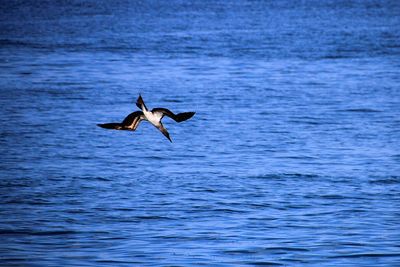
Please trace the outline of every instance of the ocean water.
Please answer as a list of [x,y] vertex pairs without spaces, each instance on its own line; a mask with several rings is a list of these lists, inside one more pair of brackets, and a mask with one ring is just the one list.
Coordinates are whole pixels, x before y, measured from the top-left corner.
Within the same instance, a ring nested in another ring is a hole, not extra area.
[[[2,1],[0,9],[0,266],[367,266],[400,266],[400,1],[339,1],[104,1],[13,1]],[[164,123],[171,135],[172,144],[149,123],[143,122],[136,132],[112,131],[99,128],[96,123],[117,122],[136,109],[134,103],[140,92],[148,107],[165,107],[177,112],[196,111],[194,118],[179,124],[165,117]]]

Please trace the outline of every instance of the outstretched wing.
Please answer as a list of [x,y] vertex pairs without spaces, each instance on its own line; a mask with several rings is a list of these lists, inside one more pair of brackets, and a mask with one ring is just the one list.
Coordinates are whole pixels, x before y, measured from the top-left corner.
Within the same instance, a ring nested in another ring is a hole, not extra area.
[[145,119],[143,112],[139,111],[137,111],[130,114],[120,123],[114,123],[96,124],[100,127],[108,129],[123,130],[132,130],[132,131],[136,130],[140,122]]
[[123,130],[123,125],[122,127],[121,123],[106,123],[102,124],[98,124],[96,125],[102,128],[108,129]]
[[145,119],[145,117],[142,111],[135,111],[127,116],[121,123],[122,126],[130,130],[136,130],[136,129],[141,121]]
[[163,108],[156,108],[152,109],[153,114],[157,114],[157,113],[161,115],[161,118],[165,116],[167,116],[171,118],[177,122],[181,122],[190,119],[196,113],[194,112],[186,112],[175,114],[171,111],[169,109]]
[[139,95],[139,96],[136,102],[136,106],[140,109],[143,110],[143,108],[146,110],[148,110],[140,94]]

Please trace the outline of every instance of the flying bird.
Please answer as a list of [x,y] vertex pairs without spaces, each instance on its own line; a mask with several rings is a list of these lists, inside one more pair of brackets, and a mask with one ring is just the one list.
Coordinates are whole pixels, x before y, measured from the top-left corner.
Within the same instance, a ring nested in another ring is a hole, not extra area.
[[140,94],[136,102],[136,106],[142,111],[137,111],[133,112],[126,117],[121,123],[112,123],[96,124],[100,127],[108,129],[121,130],[126,130],[135,131],[139,125],[142,120],[148,121],[158,129],[159,129],[164,136],[171,142],[172,142],[169,134],[167,130],[163,125],[161,121],[165,115],[170,118],[177,122],[181,122],[190,119],[196,112],[186,112],[175,114],[168,109],[164,108],[154,108],[150,111],[146,106]]

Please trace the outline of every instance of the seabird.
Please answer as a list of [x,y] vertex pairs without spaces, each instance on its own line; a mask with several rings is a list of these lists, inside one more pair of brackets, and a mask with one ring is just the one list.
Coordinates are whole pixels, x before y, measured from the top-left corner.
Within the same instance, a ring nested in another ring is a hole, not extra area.
[[128,130],[135,131],[139,125],[142,120],[148,121],[163,133],[163,134],[171,143],[172,141],[167,130],[161,122],[162,118],[166,116],[171,118],[177,122],[181,122],[190,119],[196,112],[186,112],[175,114],[168,109],[164,108],[153,108],[150,112],[147,108],[140,94],[136,102],[136,106],[142,111],[137,111],[133,112],[126,117],[121,123],[114,123],[96,124],[100,127],[108,129],[121,130]]

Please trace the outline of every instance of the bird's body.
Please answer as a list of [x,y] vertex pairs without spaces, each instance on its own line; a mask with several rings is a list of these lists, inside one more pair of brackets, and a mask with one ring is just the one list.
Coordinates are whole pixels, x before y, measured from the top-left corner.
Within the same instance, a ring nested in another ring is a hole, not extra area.
[[158,112],[153,112],[148,110],[144,103],[140,95],[139,97],[136,104],[142,111],[146,120],[148,121],[156,127],[157,127],[161,124],[162,114]]
[[162,132],[167,139],[171,142],[173,141],[170,138],[169,133],[163,125],[161,121],[164,116],[168,116],[177,122],[181,122],[186,120],[192,117],[196,112],[187,112],[175,114],[169,110],[165,108],[155,108],[150,111],[147,108],[140,94],[136,104],[142,111],[136,111],[130,114],[120,123],[112,123],[98,124],[98,126],[104,128],[108,129],[123,130],[128,130],[135,131],[139,125],[142,120],[148,121]]
[[154,113],[151,111],[145,111],[143,110],[144,115],[147,121],[148,121],[156,127],[160,125],[162,116],[161,116],[162,114],[156,112]]

